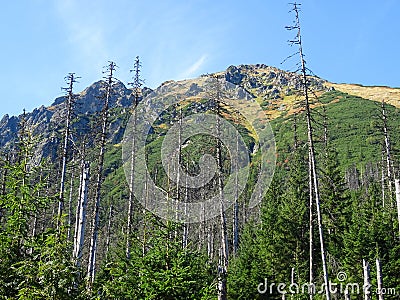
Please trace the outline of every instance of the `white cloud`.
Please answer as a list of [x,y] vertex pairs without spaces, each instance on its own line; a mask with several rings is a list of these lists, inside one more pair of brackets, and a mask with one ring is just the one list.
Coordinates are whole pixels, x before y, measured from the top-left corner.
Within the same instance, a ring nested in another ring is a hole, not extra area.
[[189,67],[181,73],[181,74],[177,77],[185,79],[190,77],[198,75],[197,73],[202,67],[206,61],[207,59],[207,55],[205,54],[203,54],[200,58]]

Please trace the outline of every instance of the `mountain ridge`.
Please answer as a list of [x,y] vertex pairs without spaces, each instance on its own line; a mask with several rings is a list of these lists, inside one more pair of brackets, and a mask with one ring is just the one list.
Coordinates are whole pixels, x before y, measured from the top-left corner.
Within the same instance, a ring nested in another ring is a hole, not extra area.
[[[253,96],[260,106],[264,108],[270,120],[275,119],[283,115],[290,115],[299,111],[299,103],[301,99],[297,96],[301,89],[301,78],[299,74],[263,64],[243,65],[231,65],[224,71],[217,72],[210,75],[220,74],[224,76],[227,81],[240,86]],[[60,141],[56,133],[62,129],[65,96],[57,97],[48,107],[43,105],[26,114],[25,118],[32,131],[33,136],[37,137],[40,141],[37,155],[56,158],[55,149]],[[348,94],[357,96],[374,101],[384,101],[396,107],[400,107],[400,89],[385,87],[367,87],[351,84],[339,84],[329,82],[316,76],[311,76],[307,79],[317,97],[329,91],[337,90]],[[80,117],[79,124],[83,127],[90,123],[87,119],[102,110],[102,102],[100,98],[103,91],[103,80],[98,80],[77,94],[75,115]],[[0,119],[0,146],[4,149],[11,148],[17,139],[18,123],[22,116],[10,116],[6,114]],[[133,101],[132,91],[121,81],[116,79],[113,88],[114,92],[110,100],[110,107],[119,109],[119,114],[125,113],[130,107]],[[118,143],[122,138],[121,125],[124,119],[116,116],[116,121],[111,123],[110,138],[114,143]],[[143,91],[143,98],[148,95],[153,89],[145,87]],[[166,81],[159,86],[165,85],[172,81]],[[177,81],[182,82],[187,80]]]

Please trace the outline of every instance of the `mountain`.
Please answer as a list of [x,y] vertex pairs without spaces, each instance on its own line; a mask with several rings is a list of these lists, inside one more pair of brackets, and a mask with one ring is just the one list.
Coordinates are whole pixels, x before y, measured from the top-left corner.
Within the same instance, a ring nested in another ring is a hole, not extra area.
[[[263,101],[277,102],[292,91],[298,89],[300,83],[299,78],[292,73],[287,72],[268,66],[257,64],[259,65],[250,65],[232,66],[227,69],[225,73],[226,80],[234,84],[242,86],[254,96],[259,98]],[[28,125],[33,129],[33,135],[41,139],[50,139],[53,131],[59,129],[60,119],[64,112],[64,107],[65,97],[60,97],[55,99],[49,107],[42,106],[26,114],[26,118]],[[100,98],[103,92],[103,81],[97,81],[78,94],[76,104],[75,115],[80,116],[88,116],[98,113],[102,108],[102,102]],[[4,115],[0,122],[0,147],[5,148],[15,141],[18,125],[17,125],[22,115],[18,116],[14,116]],[[110,106],[114,108],[129,108],[132,104],[132,90],[126,87],[122,82],[117,80],[113,88],[114,92],[111,98]],[[321,90],[325,88],[323,80],[316,79],[312,82]],[[143,95],[146,96],[151,90],[145,87]],[[172,81],[168,81],[162,84],[166,84]],[[45,150],[45,156],[48,154]]]
[[[309,84],[318,99],[312,105],[317,111],[324,106],[333,113],[329,114],[331,123],[330,127],[333,143],[343,152],[338,155],[342,161],[347,166],[353,163],[365,163],[371,160],[377,161],[376,155],[371,154],[378,148],[379,140],[377,132],[371,128],[379,123],[379,108],[375,103],[385,100],[388,105],[389,113],[397,113],[400,106],[400,89],[385,87],[367,87],[351,84],[336,84],[314,76],[309,76]],[[213,75],[223,75],[228,82],[241,86],[253,97],[266,112],[274,127],[278,148],[283,151],[287,150],[291,137],[291,122],[288,121],[292,115],[301,111],[299,91],[301,87],[301,79],[298,74],[262,64],[231,66],[224,71]],[[62,132],[65,97],[59,97],[48,107],[42,106],[26,114],[27,123],[39,144],[36,148],[36,157],[48,157],[52,159],[56,158]],[[78,134],[88,133],[96,131],[95,116],[102,108],[103,81],[97,81],[78,94],[74,113],[76,117],[73,127]],[[110,102],[112,109],[110,115],[111,123],[109,131],[109,139],[112,144],[119,144],[123,136],[125,122],[132,103],[132,90],[128,88],[120,81],[116,80]],[[17,141],[18,123],[22,116],[14,116],[4,115],[0,122],[0,148],[9,150]],[[144,87],[143,96],[146,97],[152,90]],[[390,125],[398,129],[398,123],[395,119]],[[167,85],[174,81],[166,81],[162,86]],[[397,140],[397,130],[393,130],[395,135]],[[342,131],[338,130],[339,128],[348,130]],[[192,84],[191,90],[196,87]]]

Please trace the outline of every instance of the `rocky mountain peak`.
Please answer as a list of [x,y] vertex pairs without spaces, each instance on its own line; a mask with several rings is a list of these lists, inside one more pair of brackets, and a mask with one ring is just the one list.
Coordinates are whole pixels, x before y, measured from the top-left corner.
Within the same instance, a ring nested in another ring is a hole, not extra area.
[[[262,64],[257,64],[253,65],[247,65],[229,66],[225,72],[220,72],[217,74],[224,74],[227,81],[240,86],[249,92],[253,97],[258,98],[267,103],[265,107],[276,107],[272,105],[268,106],[271,101],[278,102],[294,90],[300,89],[301,85],[300,76],[296,73],[284,71]],[[51,151],[45,149],[50,148],[49,139],[54,139],[55,133],[60,131],[64,123],[63,118],[65,110],[65,95],[55,99],[49,107],[42,106],[26,114],[27,123],[36,137],[42,141],[42,145],[38,151],[45,155]],[[92,116],[98,114],[102,109],[104,104],[103,100],[105,89],[105,80],[100,80],[95,82],[77,94],[74,115],[80,119],[78,123],[84,124],[85,130],[91,130],[86,123],[89,122],[87,116]],[[122,108],[119,113],[132,105],[133,101],[132,90],[128,88],[119,80],[115,80],[113,84],[113,92],[111,96],[109,104],[111,108]],[[12,144],[17,140],[18,125],[20,117],[12,117],[5,115],[0,122],[0,147],[4,148]],[[110,127],[111,139],[117,141],[122,134],[121,130],[118,126],[122,123],[114,121]],[[326,89],[325,85],[325,81],[316,77],[309,77],[310,84],[318,90]],[[201,88],[194,79],[194,83],[187,89],[187,96],[197,95],[201,92]],[[144,87],[142,93],[145,98],[152,90]],[[112,116],[115,120],[123,117],[117,116]],[[168,86],[168,82],[166,82],[161,86]]]
[[[239,85],[258,97],[277,99],[285,95],[289,95],[292,91],[301,89],[301,78],[299,74],[292,72],[284,71],[274,67],[268,66],[264,64],[256,64],[254,65],[246,65],[232,66],[228,67],[225,73],[225,79],[234,84]],[[315,77],[309,77],[309,83],[313,88],[315,90],[326,90],[326,81],[314,76]]]

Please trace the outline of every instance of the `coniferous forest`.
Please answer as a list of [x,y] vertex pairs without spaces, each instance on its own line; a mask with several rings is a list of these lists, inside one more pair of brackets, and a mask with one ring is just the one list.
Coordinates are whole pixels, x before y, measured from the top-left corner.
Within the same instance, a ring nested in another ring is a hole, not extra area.
[[[146,87],[140,71],[145,67],[137,56],[133,61],[132,78],[128,88],[117,78],[117,65],[109,61],[101,80],[79,93],[73,88],[79,76],[71,72],[65,79],[64,96],[57,99],[51,106],[10,118],[6,115],[0,123],[0,299],[7,299],[366,299],[400,299],[400,193],[399,154],[400,124],[398,99],[369,99],[310,74],[304,59],[298,4],[293,4],[294,24],[286,28],[296,37],[290,42],[294,47],[297,70],[289,72],[261,64],[230,66],[227,70],[179,82],[167,81],[154,91]],[[260,129],[272,129],[265,146]],[[136,134],[146,129],[146,138],[138,139]],[[206,206],[209,199],[216,199],[215,206]],[[198,215],[191,215],[190,207],[196,206]],[[261,109],[256,113],[251,109],[255,105]],[[232,136],[224,136],[229,131],[237,132]],[[177,135],[171,143],[171,131]],[[268,176],[259,176],[264,168]]]

